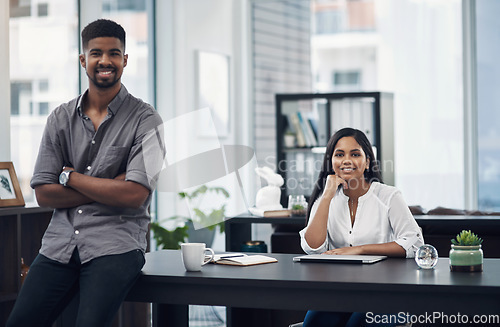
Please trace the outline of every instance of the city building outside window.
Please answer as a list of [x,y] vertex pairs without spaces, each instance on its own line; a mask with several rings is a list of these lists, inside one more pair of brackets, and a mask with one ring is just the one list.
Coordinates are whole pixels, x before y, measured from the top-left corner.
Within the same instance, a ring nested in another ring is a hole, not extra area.
[[43,3],[27,0],[11,0],[10,5],[10,19],[9,23],[10,37],[11,120],[11,158],[14,164],[24,198],[27,203],[34,202],[34,194],[29,185],[41,138],[48,114],[58,105],[74,97],[79,94],[78,85],[78,13],[76,0],[48,0]]
[[312,65],[316,83],[313,88],[319,92],[384,91],[394,93],[394,116],[395,176],[396,186],[401,189],[410,205],[418,205],[430,209],[440,206],[464,209],[464,151],[462,27],[462,0],[424,0],[420,1],[402,0],[314,0],[311,7],[315,33],[312,37]]

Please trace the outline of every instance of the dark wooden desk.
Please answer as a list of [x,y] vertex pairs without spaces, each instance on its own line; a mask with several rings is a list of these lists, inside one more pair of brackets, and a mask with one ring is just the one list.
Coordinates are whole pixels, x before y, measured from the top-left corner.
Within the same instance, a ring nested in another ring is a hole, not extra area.
[[[500,259],[485,259],[483,273],[453,273],[449,271],[448,259],[441,259],[434,270],[420,270],[412,259],[389,259],[372,265],[293,263],[291,254],[268,254],[277,258],[280,262],[248,267],[240,267],[206,264],[201,272],[185,272],[179,251],[165,250],[146,254],[146,263],[141,276],[127,297],[127,301],[153,302],[153,326],[170,326],[181,327],[188,326],[187,304],[227,306],[229,308],[264,308],[286,310],[304,310],[309,309],[339,311],[380,312],[406,312],[416,314],[439,312],[450,314],[500,314]],[[228,326],[246,327],[255,324],[245,315],[237,315],[229,309]]]

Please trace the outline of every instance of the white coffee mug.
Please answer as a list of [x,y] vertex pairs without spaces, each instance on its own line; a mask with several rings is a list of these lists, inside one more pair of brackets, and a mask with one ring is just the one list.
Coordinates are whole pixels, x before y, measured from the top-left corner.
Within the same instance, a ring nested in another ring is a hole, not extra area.
[[[182,243],[181,246],[182,258],[184,266],[187,271],[201,271],[202,266],[214,259],[214,251],[210,248],[206,248],[206,243]],[[205,259],[205,252],[208,251],[211,253],[210,258]]]

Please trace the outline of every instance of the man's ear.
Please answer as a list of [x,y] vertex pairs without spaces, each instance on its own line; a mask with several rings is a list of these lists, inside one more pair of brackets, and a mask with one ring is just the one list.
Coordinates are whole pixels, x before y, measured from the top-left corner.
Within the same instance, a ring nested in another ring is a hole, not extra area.
[[128,59],[128,54],[125,54],[124,57],[124,67],[128,66],[127,65]]
[[86,65],[85,54],[80,54],[79,56],[79,60],[82,67],[85,68],[86,68]]

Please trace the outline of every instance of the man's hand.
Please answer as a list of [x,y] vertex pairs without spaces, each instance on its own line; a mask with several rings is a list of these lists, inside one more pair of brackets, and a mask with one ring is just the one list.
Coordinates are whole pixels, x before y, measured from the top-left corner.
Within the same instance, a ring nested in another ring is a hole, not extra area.
[[124,173],[120,174],[113,179],[118,180],[125,181],[126,173],[125,171]]

